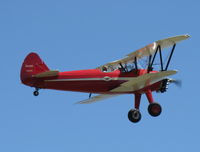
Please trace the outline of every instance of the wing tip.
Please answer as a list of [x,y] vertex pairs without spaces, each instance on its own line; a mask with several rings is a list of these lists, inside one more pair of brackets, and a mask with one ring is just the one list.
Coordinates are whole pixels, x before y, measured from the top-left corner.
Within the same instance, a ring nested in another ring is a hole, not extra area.
[[179,72],[177,71],[179,70],[169,70],[167,71],[160,71],[163,73],[170,74],[168,75],[173,75]]
[[90,99],[85,99],[87,100],[84,100],[74,103],[74,105],[83,104],[89,104],[88,101]]
[[174,74],[178,73],[178,70],[172,70],[173,75]]
[[188,34],[183,35],[187,38],[186,39],[190,38],[192,37]]

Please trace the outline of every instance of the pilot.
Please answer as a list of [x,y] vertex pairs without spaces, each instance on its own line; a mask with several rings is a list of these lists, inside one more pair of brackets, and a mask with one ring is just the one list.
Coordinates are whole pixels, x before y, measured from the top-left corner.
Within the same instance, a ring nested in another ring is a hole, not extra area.
[[107,67],[103,66],[102,69],[103,72],[107,72]]

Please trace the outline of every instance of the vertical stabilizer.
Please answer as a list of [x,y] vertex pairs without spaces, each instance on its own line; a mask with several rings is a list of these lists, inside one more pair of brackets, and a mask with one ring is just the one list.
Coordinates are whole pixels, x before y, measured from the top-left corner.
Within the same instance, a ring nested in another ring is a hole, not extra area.
[[21,74],[20,76],[22,83],[27,84],[29,83],[30,84],[32,79],[34,75],[44,72],[49,71],[49,69],[46,65],[41,59],[38,54],[34,53],[29,53],[31,54],[28,54],[24,60],[24,61],[21,68]]

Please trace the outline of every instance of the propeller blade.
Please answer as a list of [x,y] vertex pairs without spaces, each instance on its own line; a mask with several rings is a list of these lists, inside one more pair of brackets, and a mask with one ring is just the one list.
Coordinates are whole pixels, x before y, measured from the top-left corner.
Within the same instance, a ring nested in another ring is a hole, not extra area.
[[180,80],[170,79],[169,82],[174,84],[179,87],[182,87],[182,81]]

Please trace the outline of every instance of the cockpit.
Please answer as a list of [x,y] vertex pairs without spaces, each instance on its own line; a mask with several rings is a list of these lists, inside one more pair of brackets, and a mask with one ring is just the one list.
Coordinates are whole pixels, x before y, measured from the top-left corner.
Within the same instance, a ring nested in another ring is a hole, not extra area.
[[102,72],[112,72],[116,70],[120,70],[122,72],[130,72],[136,69],[135,64],[129,64],[131,63],[127,64],[122,64],[120,63],[119,65],[109,66],[111,65],[107,66],[105,66],[107,65],[103,66],[100,68]]

